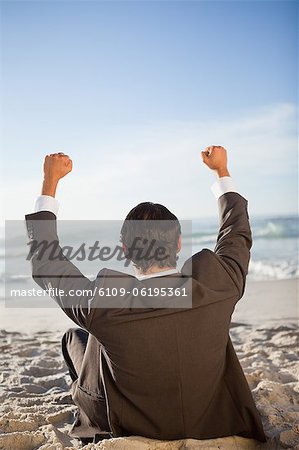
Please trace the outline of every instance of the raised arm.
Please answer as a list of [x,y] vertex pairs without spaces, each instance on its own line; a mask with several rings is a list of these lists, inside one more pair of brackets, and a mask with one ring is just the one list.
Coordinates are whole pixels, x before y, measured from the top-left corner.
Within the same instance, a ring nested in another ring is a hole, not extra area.
[[26,215],[26,222],[29,239],[30,251],[30,257],[32,265],[32,276],[36,283],[42,288],[48,291],[50,296],[55,299],[58,304],[71,319],[81,327],[88,328],[91,320],[92,311],[89,306],[99,282],[100,278],[92,281],[85,277],[62,253],[56,227],[56,211],[57,209],[55,197],[57,186],[60,180],[72,170],[72,161],[68,156],[61,153],[46,156],[44,164],[44,178],[42,188],[42,196],[38,199],[35,213]]
[[248,201],[239,194],[231,187],[232,185],[227,163],[227,152],[223,147],[217,146],[210,146],[202,152],[202,157],[203,161],[210,169],[214,171],[218,181],[213,191],[218,195],[219,221],[219,229],[218,236],[214,252],[223,266],[230,276],[238,290],[240,299],[243,296],[250,257],[250,251],[252,244],[252,238],[247,207]]

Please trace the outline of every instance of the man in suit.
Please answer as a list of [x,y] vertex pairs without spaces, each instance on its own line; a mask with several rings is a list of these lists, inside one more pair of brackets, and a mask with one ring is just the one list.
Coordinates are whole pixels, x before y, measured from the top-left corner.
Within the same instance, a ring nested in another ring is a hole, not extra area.
[[[138,205],[128,214],[122,230],[122,245],[125,256],[133,262],[136,270],[135,276],[103,268],[94,281],[89,280],[62,254],[56,229],[57,203],[55,195],[59,180],[72,170],[72,162],[68,156],[60,153],[47,156],[45,160],[42,194],[37,200],[35,213],[26,216],[28,235],[35,248],[31,255],[33,279],[44,289],[51,289],[51,295],[65,312],[81,328],[69,330],[62,339],[62,351],[72,379],[71,393],[74,402],[78,407],[78,416],[71,433],[74,437],[91,440],[95,437],[138,435],[169,440],[186,438],[205,439],[236,435],[266,441],[261,421],[229,335],[229,328],[235,305],[243,297],[252,241],[246,199],[236,192],[227,167],[227,153],[223,147],[211,146],[201,153],[203,161],[218,177],[212,189],[218,201],[219,213],[219,233],[214,251],[203,249],[187,260],[179,273],[176,266],[176,255],[181,246],[180,225],[176,217],[164,206],[147,202]],[[167,249],[167,256],[161,260],[138,260],[136,252],[131,251],[134,221],[144,224],[154,220],[155,226],[146,231],[159,242],[163,242]],[[135,289],[149,290],[158,287],[157,308],[151,303],[134,303],[131,293]],[[162,296],[163,289],[184,289],[192,299],[191,307]],[[105,297],[99,295],[99,291],[122,285],[126,294],[118,299],[119,304],[108,307]],[[85,289],[94,293],[89,298],[73,297],[69,300],[62,294],[71,290],[77,292]],[[41,251],[41,242],[55,242],[59,258],[51,257],[49,247]],[[166,229],[160,229],[164,220],[172,225]]]

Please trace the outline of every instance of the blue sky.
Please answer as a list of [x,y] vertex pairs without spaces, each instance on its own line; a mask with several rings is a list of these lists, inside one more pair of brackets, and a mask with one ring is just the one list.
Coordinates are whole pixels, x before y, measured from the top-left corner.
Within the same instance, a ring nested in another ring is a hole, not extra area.
[[248,199],[251,214],[289,214],[297,211],[296,67],[297,59],[296,47],[297,3],[293,1],[36,1],[2,1],[1,6],[2,30],[2,132],[4,196],[4,217],[16,219],[31,211],[40,186],[42,162],[45,154],[60,151],[68,153],[74,161],[74,172],[62,181],[58,194],[61,205],[60,218],[120,219],[137,203],[148,200],[163,203],[183,218],[217,215],[216,204],[209,188],[215,177],[201,162],[200,151],[207,145],[223,145],[228,149],[230,169],[242,194]]

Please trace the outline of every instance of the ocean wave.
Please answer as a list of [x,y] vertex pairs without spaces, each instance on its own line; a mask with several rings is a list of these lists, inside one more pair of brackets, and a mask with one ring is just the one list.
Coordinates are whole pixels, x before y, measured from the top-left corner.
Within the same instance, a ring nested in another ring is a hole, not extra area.
[[0,276],[0,281],[1,283],[5,282],[9,282],[14,283],[12,282],[18,283],[22,283],[27,282],[30,278],[31,280],[31,275],[13,274],[8,274],[2,273]]
[[[5,283],[3,282],[10,283],[26,283],[30,280],[32,280],[32,275],[28,274],[12,274],[4,273],[4,272],[0,274],[0,283]],[[95,279],[96,278],[96,274],[86,274],[85,276],[91,280]]]
[[285,261],[282,261],[278,263],[273,263],[262,261],[257,261],[251,260],[249,264],[249,275],[251,279],[258,280],[279,280],[295,278],[299,278],[299,269],[298,264]]
[[210,234],[200,233],[196,233],[191,236],[187,237],[185,240],[183,235],[184,242],[184,245],[193,245],[195,246],[201,244],[211,244],[216,243],[217,237],[218,236],[217,232]]
[[[260,280],[282,280],[286,279],[299,278],[299,267],[296,261],[285,261],[275,262],[256,260],[251,259],[249,265],[249,269],[248,274],[250,279],[259,281]],[[33,278],[28,274],[8,274],[3,272],[0,276],[0,283],[6,282],[7,283],[26,283]],[[96,275],[91,273],[84,275],[90,279],[94,279]]]
[[[295,239],[299,239],[299,221],[298,217],[292,216],[290,217],[278,218],[256,219],[251,220],[251,224],[253,240],[268,239],[283,239],[287,238]],[[216,243],[218,235],[218,226],[215,222],[211,222],[209,226],[203,225],[201,227],[200,221],[195,221],[192,234],[183,235],[186,245],[195,245],[205,243]]]
[[252,226],[253,234],[253,238],[270,238],[274,239],[287,238],[299,238],[299,223],[297,218],[290,218],[288,219],[275,219],[264,222],[259,224],[260,225],[255,224]]

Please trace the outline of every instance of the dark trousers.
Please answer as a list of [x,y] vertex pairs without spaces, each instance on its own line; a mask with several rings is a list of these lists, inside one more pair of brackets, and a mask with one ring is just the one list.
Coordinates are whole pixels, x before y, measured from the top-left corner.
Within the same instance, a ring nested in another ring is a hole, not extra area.
[[71,387],[73,400],[78,407],[78,414],[70,434],[75,437],[91,437],[101,433],[105,434],[110,432],[107,410],[107,404],[104,391],[102,384],[96,387],[95,391],[97,391],[94,396],[92,392],[88,395],[78,389],[78,381],[80,381],[80,373],[95,370],[99,373],[96,377],[101,384],[100,375],[100,367],[94,367],[93,360],[100,361],[101,355],[101,346],[99,343],[99,355],[90,355],[88,348],[88,343],[89,339],[96,339],[84,330],[79,328],[71,328],[63,335],[62,342],[62,353],[65,361],[68,368],[72,383]]

